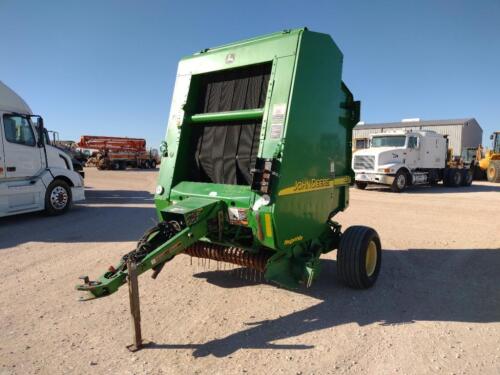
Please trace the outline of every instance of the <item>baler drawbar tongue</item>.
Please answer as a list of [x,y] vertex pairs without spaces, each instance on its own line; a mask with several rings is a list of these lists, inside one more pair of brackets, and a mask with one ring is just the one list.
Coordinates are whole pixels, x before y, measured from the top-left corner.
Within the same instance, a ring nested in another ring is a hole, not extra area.
[[163,268],[164,264],[206,235],[208,231],[208,221],[213,220],[217,221],[220,216],[217,212],[222,212],[222,203],[217,200],[192,197],[184,200],[163,210],[162,213],[165,220],[148,230],[139,241],[136,248],[122,257],[117,266],[112,266],[95,281],[90,281],[87,276],[82,276],[83,284],[76,286],[77,290],[89,292],[88,298],[81,298],[84,300],[107,296],[117,291],[119,287],[126,283],[128,274],[127,263],[132,261],[136,266],[136,274],[141,274],[150,269],[154,271],[151,277],[155,278]]

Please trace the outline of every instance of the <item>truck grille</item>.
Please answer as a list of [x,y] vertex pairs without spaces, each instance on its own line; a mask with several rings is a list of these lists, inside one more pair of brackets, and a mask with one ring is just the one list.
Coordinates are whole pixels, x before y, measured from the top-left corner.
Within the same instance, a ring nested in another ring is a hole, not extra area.
[[375,160],[375,156],[370,156],[358,155],[354,157],[354,169],[357,170],[373,170],[374,168]]

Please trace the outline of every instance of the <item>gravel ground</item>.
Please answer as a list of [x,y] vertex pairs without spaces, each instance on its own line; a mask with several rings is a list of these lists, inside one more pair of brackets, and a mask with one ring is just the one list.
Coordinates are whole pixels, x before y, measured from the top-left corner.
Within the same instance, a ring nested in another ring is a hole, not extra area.
[[80,303],[74,287],[82,273],[95,277],[133,247],[136,240],[154,221],[152,195],[155,185],[156,171],[129,171],[103,172],[87,169],[87,200],[62,217],[45,217],[39,213],[0,219],[0,273],[2,278],[0,320],[0,374],[178,374],[182,373],[321,374],[500,374],[500,184],[476,183],[470,188],[423,187],[400,194],[390,193],[387,189],[351,190],[351,207],[337,217],[344,227],[357,224],[373,226],[380,233],[384,250],[382,271],[375,287],[365,291],[349,290],[335,280],[335,252],[324,257],[321,278],[309,289],[290,291],[246,277],[240,278],[235,271],[204,268],[182,255],[171,261],[156,281],[145,275],[140,278],[143,336],[155,343],[152,347],[136,353],[129,353],[124,346],[132,342],[126,287],[108,298]]

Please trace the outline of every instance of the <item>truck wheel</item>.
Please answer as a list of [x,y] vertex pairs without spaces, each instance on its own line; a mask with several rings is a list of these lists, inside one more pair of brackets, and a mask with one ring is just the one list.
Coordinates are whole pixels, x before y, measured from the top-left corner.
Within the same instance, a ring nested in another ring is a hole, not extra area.
[[352,288],[359,289],[365,289],[371,287],[377,279],[381,265],[381,244],[380,239],[377,233],[374,229],[363,226],[353,226],[348,228],[341,236],[340,243],[337,252],[337,276],[342,283]]
[[111,164],[109,159],[107,158],[102,158],[97,161],[97,169],[100,170],[106,170],[111,169]]
[[151,160],[150,164],[152,169],[156,169],[157,165],[156,161],[155,160]]
[[487,180],[490,182],[500,182],[500,161],[491,161],[490,159],[490,162],[488,166],[486,174],[487,174]]
[[408,184],[408,175],[405,171],[399,170],[401,171],[398,171],[391,186],[391,190],[394,192],[401,192],[406,189],[406,188]]
[[462,185],[465,186],[469,186],[472,184],[473,180],[473,171],[470,169],[463,169],[462,172]]
[[125,161],[121,161],[120,163],[119,161],[119,169],[121,170],[125,170],[127,166],[126,162]]
[[67,183],[62,180],[56,179],[50,183],[46,191],[45,198],[45,210],[48,215],[59,215],[64,213],[68,211],[71,206],[72,202],[72,198],[71,189]]
[[149,169],[150,167],[150,163],[147,159],[144,163],[144,167],[145,169]]
[[428,175],[428,182],[430,186],[435,186],[437,185],[439,180],[439,176],[437,172],[433,170],[431,170]]
[[445,177],[444,182],[446,186],[453,187],[457,187],[461,186],[462,182],[462,174],[460,170],[454,168],[452,169],[448,169],[445,173]]
[[355,181],[355,185],[357,189],[359,189],[363,190],[367,187],[368,183],[359,181]]

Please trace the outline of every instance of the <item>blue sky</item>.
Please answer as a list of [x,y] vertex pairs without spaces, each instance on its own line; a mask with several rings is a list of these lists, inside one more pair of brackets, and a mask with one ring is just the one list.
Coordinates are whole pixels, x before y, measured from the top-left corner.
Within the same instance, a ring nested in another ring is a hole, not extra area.
[[357,99],[362,100],[362,119],[366,122],[396,121],[410,117],[433,119],[475,117],[483,128],[483,143],[489,144],[489,134],[500,127],[500,0],[461,1],[422,0],[418,1],[312,1],[277,0],[259,1],[172,1],[88,0],[42,1],[0,0],[2,56],[0,60],[0,79],[20,94],[36,113],[43,115],[48,128],[58,130],[64,139],[75,139],[84,134],[94,134],[145,137],[150,145],[157,146],[164,137],[177,64],[180,58],[205,48],[284,29],[306,26],[312,30],[330,34],[344,53],[344,79]]

